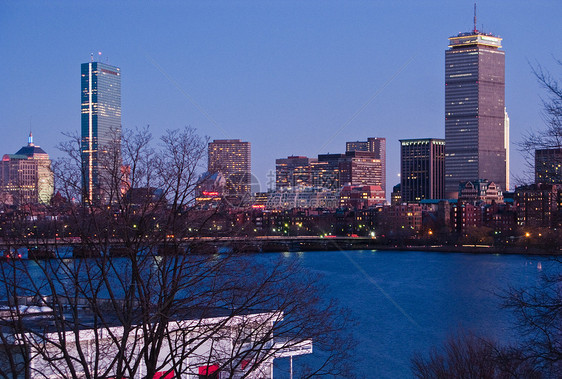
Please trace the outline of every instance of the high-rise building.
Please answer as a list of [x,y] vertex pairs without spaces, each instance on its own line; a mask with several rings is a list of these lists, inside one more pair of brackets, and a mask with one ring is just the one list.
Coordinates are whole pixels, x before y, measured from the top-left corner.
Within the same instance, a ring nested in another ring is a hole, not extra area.
[[352,150],[342,154],[320,154],[317,159],[300,156],[293,156],[276,160],[276,190],[292,187],[311,187],[316,189],[339,190],[345,185],[360,186],[378,186],[382,188],[384,177],[381,159],[376,158],[376,153],[368,151],[358,151]]
[[121,77],[120,68],[103,63],[93,62],[81,64],[81,146],[83,189],[83,200],[92,203],[109,201],[112,195],[111,190],[119,190],[119,184],[115,185],[115,180],[121,180],[117,177],[121,167],[120,149],[121,129]]
[[317,189],[340,190],[340,174],[339,163],[341,158],[345,156],[341,154],[329,154],[327,155],[322,155],[322,160],[301,156],[290,156],[286,158],[276,159],[276,191],[292,188],[293,189],[303,189],[308,187]]
[[481,179],[486,179],[499,185],[503,191],[506,187],[506,176],[505,83],[505,52],[500,50],[502,38],[476,30],[476,20],[473,31],[455,36],[449,38],[449,48],[445,53],[445,189],[446,197],[457,197],[459,182]]
[[341,185],[351,185],[355,186],[359,185],[376,186],[380,186],[384,190],[384,176],[383,165],[381,159],[377,158],[377,153],[368,151],[369,152],[357,151],[345,152],[345,156],[339,161],[340,179]]
[[401,181],[400,185],[401,193],[401,201],[406,202],[418,202],[424,199],[440,199],[444,198],[444,174],[445,140],[429,138],[427,139],[408,139],[400,140],[401,146]]
[[375,153],[375,158],[380,160],[381,168],[381,186],[384,192],[386,189],[386,139],[378,137],[371,137],[364,141],[358,141],[346,142],[346,152],[359,151],[366,151],[370,152]]
[[14,154],[4,154],[0,168],[0,190],[5,193],[10,194],[14,205],[35,204],[48,204],[53,194],[54,185],[53,176],[51,169],[51,161],[47,153],[41,148],[33,143],[33,138],[30,132],[27,146],[23,147]]
[[244,142],[238,139],[230,139],[226,140],[214,140],[208,144],[208,172],[213,173],[221,172],[226,180],[226,191],[225,195],[235,196],[239,198],[242,198],[250,194],[251,188],[251,146],[250,142]]
[[556,184],[562,184],[562,147],[557,148],[541,149],[535,150],[535,183]]
[[517,208],[517,222],[519,226],[536,227],[559,227],[562,223],[562,185],[556,184],[537,183],[531,185],[516,187],[514,199]]
[[504,190],[509,192],[510,186],[510,120],[508,115],[507,110],[504,109],[504,146],[506,150],[506,181]]
[[305,156],[290,156],[286,158],[276,159],[276,190],[279,190],[283,188],[298,187],[309,187],[313,186],[313,170],[312,163],[319,161],[315,158],[309,158]]

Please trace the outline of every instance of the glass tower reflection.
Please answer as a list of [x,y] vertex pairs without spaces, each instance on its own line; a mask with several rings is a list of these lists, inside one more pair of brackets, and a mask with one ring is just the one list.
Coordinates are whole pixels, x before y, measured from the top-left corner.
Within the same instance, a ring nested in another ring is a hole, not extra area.
[[108,200],[108,194],[105,187],[110,179],[110,168],[100,162],[103,153],[112,150],[119,155],[119,146],[121,135],[121,77],[120,68],[99,62],[89,62],[81,65],[81,148],[83,201],[94,203]]

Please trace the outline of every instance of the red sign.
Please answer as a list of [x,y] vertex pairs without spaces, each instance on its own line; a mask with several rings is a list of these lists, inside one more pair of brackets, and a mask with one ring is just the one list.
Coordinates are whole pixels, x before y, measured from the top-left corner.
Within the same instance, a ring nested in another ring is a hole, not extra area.
[[173,379],[174,377],[174,371],[169,372],[167,371],[163,371],[161,372],[157,372],[153,377],[153,379]]
[[209,375],[215,373],[217,370],[218,372],[219,366],[217,365],[213,365],[209,366],[200,366],[199,369],[199,375]]
[[219,193],[217,192],[211,191],[213,192],[209,191],[204,191],[201,193],[205,196],[212,197],[218,197],[219,195]]

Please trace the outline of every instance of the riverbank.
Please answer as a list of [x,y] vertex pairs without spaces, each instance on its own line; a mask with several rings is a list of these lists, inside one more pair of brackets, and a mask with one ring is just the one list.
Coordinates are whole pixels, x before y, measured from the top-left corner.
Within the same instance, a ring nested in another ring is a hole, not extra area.
[[[501,246],[479,245],[428,245],[400,244],[384,242],[374,238],[362,237],[340,237],[334,236],[326,237],[304,236],[286,237],[274,236],[242,237],[203,237],[188,241],[180,242],[179,245],[164,243],[158,244],[152,247],[154,255],[170,255],[177,254],[183,251],[201,254],[211,254],[219,252],[259,253],[322,251],[357,250],[414,251],[448,253],[497,254],[538,255],[562,256],[562,249],[547,249],[534,246],[507,245]],[[101,256],[105,254],[96,248],[76,242],[67,243],[37,245],[27,249],[22,246],[12,246],[1,249],[0,258],[47,259],[59,256],[61,248],[65,251],[64,258],[80,258]],[[121,241],[114,241],[107,252],[109,256],[116,257],[128,256],[130,252]]]
[[546,249],[530,246],[500,246],[500,247],[485,245],[407,245],[387,244],[381,243],[375,240],[340,238],[342,239],[325,239],[321,241],[316,240],[312,241],[274,241],[253,240],[241,242],[237,240],[232,246],[235,250],[253,252],[314,251],[353,250],[377,250],[400,251],[418,251],[452,253],[495,254],[543,255],[547,255],[562,256],[562,249],[554,250],[550,249]]

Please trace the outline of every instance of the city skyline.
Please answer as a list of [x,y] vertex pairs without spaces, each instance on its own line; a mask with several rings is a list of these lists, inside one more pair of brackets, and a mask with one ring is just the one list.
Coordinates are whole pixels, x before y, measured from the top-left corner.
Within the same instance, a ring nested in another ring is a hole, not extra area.
[[[53,157],[57,157],[56,145],[62,137],[60,132],[76,132],[78,127],[76,66],[101,49],[101,61],[118,64],[126,73],[123,84],[123,126],[128,129],[150,124],[153,134],[160,134],[163,130],[191,125],[210,138],[239,138],[253,143],[254,174],[260,181],[262,190],[266,188],[267,173],[275,169],[275,159],[283,156],[343,152],[347,140],[363,140],[374,134],[387,139],[387,191],[399,181],[399,138],[444,137],[443,52],[447,37],[470,28],[472,23],[472,1],[453,4],[442,2],[385,4],[358,1],[352,4],[339,2],[301,4],[294,2],[259,5],[241,1],[237,7],[224,2],[210,4],[167,5],[161,10],[147,5],[141,10],[126,2],[108,10],[95,10],[83,5],[62,2],[47,6],[18,6],[2,3],[1,24],[10,63],[0,77],[4,88],[0,108],[2,128],[9,132],[0,144],[1,151],[11,151],[22,133],[30,127]],[[523,2],[478,2],[478,18],[484,29],[504,38],[504,49],[509,52],[506,64],[506,103],[512,124],[511,141],[518,142],[526,129],[542,127],[540,95],[541,91],[532,74],[529,63],[552,67],[560,49],[548,27],[562,12],[560,2],[547,1],[536,7]],[[29,68],[30,63],[49,56],[49,52],[57,52],[53,74]],[[512,147],[512,170],[520,171],[524,161]],[[533,27],[521,34],[520,26],[526,23]],[[130,10],[132,22],[119,15]],[[36,103],[30,93],[43,97],[44,101]],[[428,23],[428,17],[438,18],[440,23]],[[98,21],[102,16],[108,20],[103,26]],[[538,25],[530,20],[546,20]],[[69,28],[76,29],[76,33],[66,33]]]

